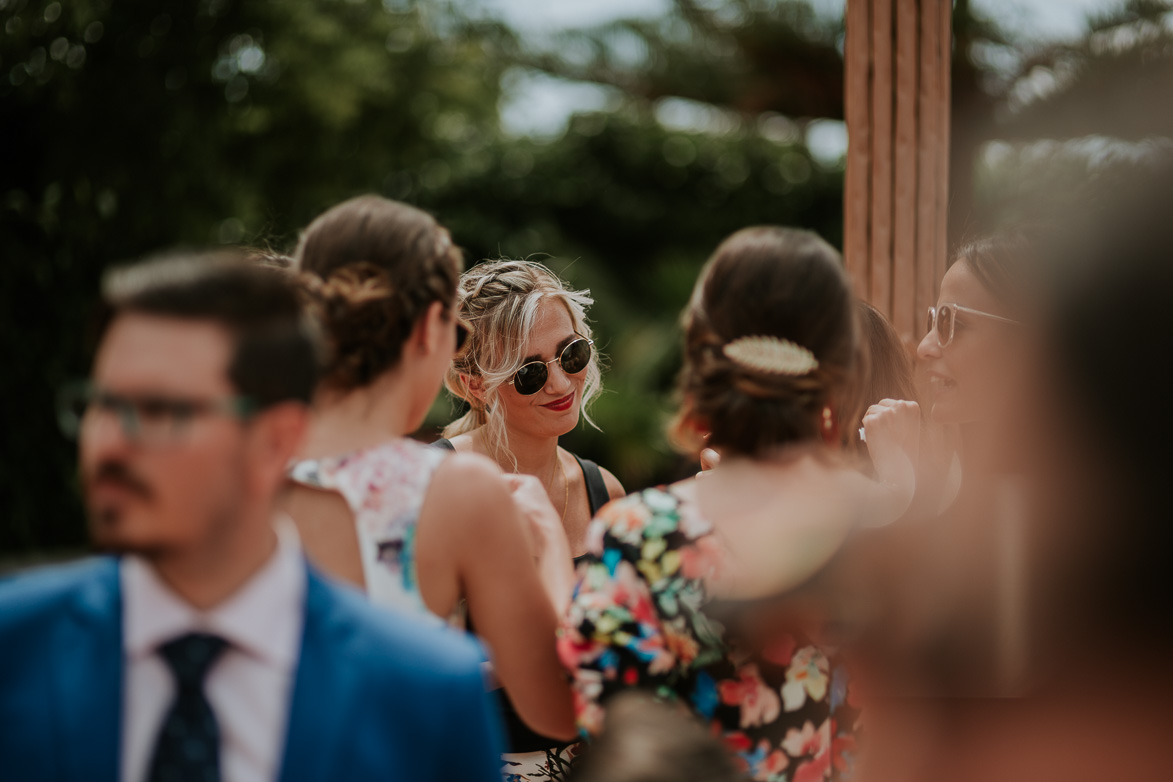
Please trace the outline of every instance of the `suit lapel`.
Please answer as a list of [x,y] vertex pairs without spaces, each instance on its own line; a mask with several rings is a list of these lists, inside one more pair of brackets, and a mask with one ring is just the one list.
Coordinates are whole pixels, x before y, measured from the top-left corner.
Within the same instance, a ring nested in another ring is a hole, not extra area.
[[98,562],[94,578],[83,586],[77,599],[58,625],[52,649],[55,706],[59,759],[67,782],[118,782],[121,745],[123,674],[121,594],[117,559]]
[[347,622],[334,608],[331,589],[311,568],[307,568],[306,610],[302,642],[291,702],[289,721],[280,778],[280,782],[293,782],[336,778],[341,769],[339,752],[343,733],[348,722],[347,708],[361,697],[356,667],[348,664],[346,652]]

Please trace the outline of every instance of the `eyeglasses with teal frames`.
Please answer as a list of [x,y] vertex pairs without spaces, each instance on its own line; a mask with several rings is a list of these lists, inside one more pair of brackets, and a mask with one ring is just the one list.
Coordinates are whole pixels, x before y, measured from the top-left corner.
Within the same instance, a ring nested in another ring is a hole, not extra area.
[[76,438],[85,427],[103,416],[112,415],[118,421],[124,436],[133,442],[153,445],[174,443],[183,437],[195,419],[206,416],[221,415],[245,421],[251,418],[259,409],[255,402],[247,397],[235,396],[216,399],[201,399],[169,396],[161,394],[123,395],[102,389],[90,381],[81,381],[64,386],[58,394],[58,424],[67,437]]

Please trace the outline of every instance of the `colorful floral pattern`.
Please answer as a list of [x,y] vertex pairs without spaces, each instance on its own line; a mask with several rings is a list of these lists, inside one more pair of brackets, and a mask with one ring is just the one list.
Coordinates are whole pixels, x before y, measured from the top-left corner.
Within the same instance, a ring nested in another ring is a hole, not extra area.
[[447,455],[446,451],[404,438],[387,442],[371,448],[336,457],[298,462],[289,471],[290,479],[309,486],[340,492],[354,514],[367,592],[373,603],[409,610],[422,616],[433,617],[423,604],[418,587],[414,551],[415,529],[425,494],[435,470]]
[[560,658],[573,674],[576,712],[581,731],[588,736],[600,731],[607,697],[629,687],[641,687],[666,699],[683,701],[724,740],[748,779],[770,782],[808,782],[850,779],[858,718],[846,671],[828,650],[821,649],[800,633],[781,627],[753,647],[738,639],[737,626],[751,623],[758,601],[713,601],[705,585],[722,567],[722,551],[709,524],[670,489],[651,489],[608,505],[596,518],[589,533],[590,554],[578,567],[579,584],[559,639]]

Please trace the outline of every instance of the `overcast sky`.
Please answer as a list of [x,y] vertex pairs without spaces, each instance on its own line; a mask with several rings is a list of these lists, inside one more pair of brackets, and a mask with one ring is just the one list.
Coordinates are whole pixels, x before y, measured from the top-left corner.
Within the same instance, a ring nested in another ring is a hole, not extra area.
[[[575,84],[534,74],[518,78],[510,90],[510,98],[503,108],[502,120],[507,129],[518,134],[552,135],[561,132],[569,116],[577,111],[602,109],[608,104],[608,91],[593,85]],[[537,35],[564,28],[596,24],[618,18],[660,15],[670,7],[670,0],[472,0],[486,10],[501,16],[521,31]],[[1081,33],[1088,12],[1114,5],[1116,0],[971,0],[975,9],[1028,36],[1043,39],[1073,38]],[[833,123],[819,123],[808,138],[814,152],[833,159],[845,149],[845,132]],[[836,15],[843,13],[843,0],[812,0],[812,4],[823,13]]]
[[[672,3],[663,0],[478,0],[480,5],[501,12],[508,20],[521,29],[545,30],[596,23],[626,16],[654,16],[668,9]],[[975,9],[1014,23],[1015,27],[1025,32],[1050,37],[1063,37],[1078,34],[1088,10],[1102,8],[1115,4],[1115,0],[971,0]],[[827,14],[842,14],[844,0],[810,0],[816,8]]]

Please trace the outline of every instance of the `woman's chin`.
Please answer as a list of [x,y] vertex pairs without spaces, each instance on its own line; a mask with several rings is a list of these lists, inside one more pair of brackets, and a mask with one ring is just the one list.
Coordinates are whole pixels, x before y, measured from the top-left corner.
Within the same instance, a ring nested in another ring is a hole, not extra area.
[[558,438],[571,432],[577,427],[579,419],[577,404],[564,411],[558,413],[550,412],[543,416],[543,421],[533,422],[533,426],[527,427],[529,434],[544,437]]
[[580,405],[577,399],[575,403],[567,410],[562,413],[563,418],[559,419],[563,421],[561,434],[566,434],[572,431],[577,427],[580,420]]
[[964,405],[959,405],[955,393],[951,391],[945,391],[934,394],[931,401],[930,414],[930,419],[933,423],[942,424],[957,424],[964,423],[969,419],[965,414]]

